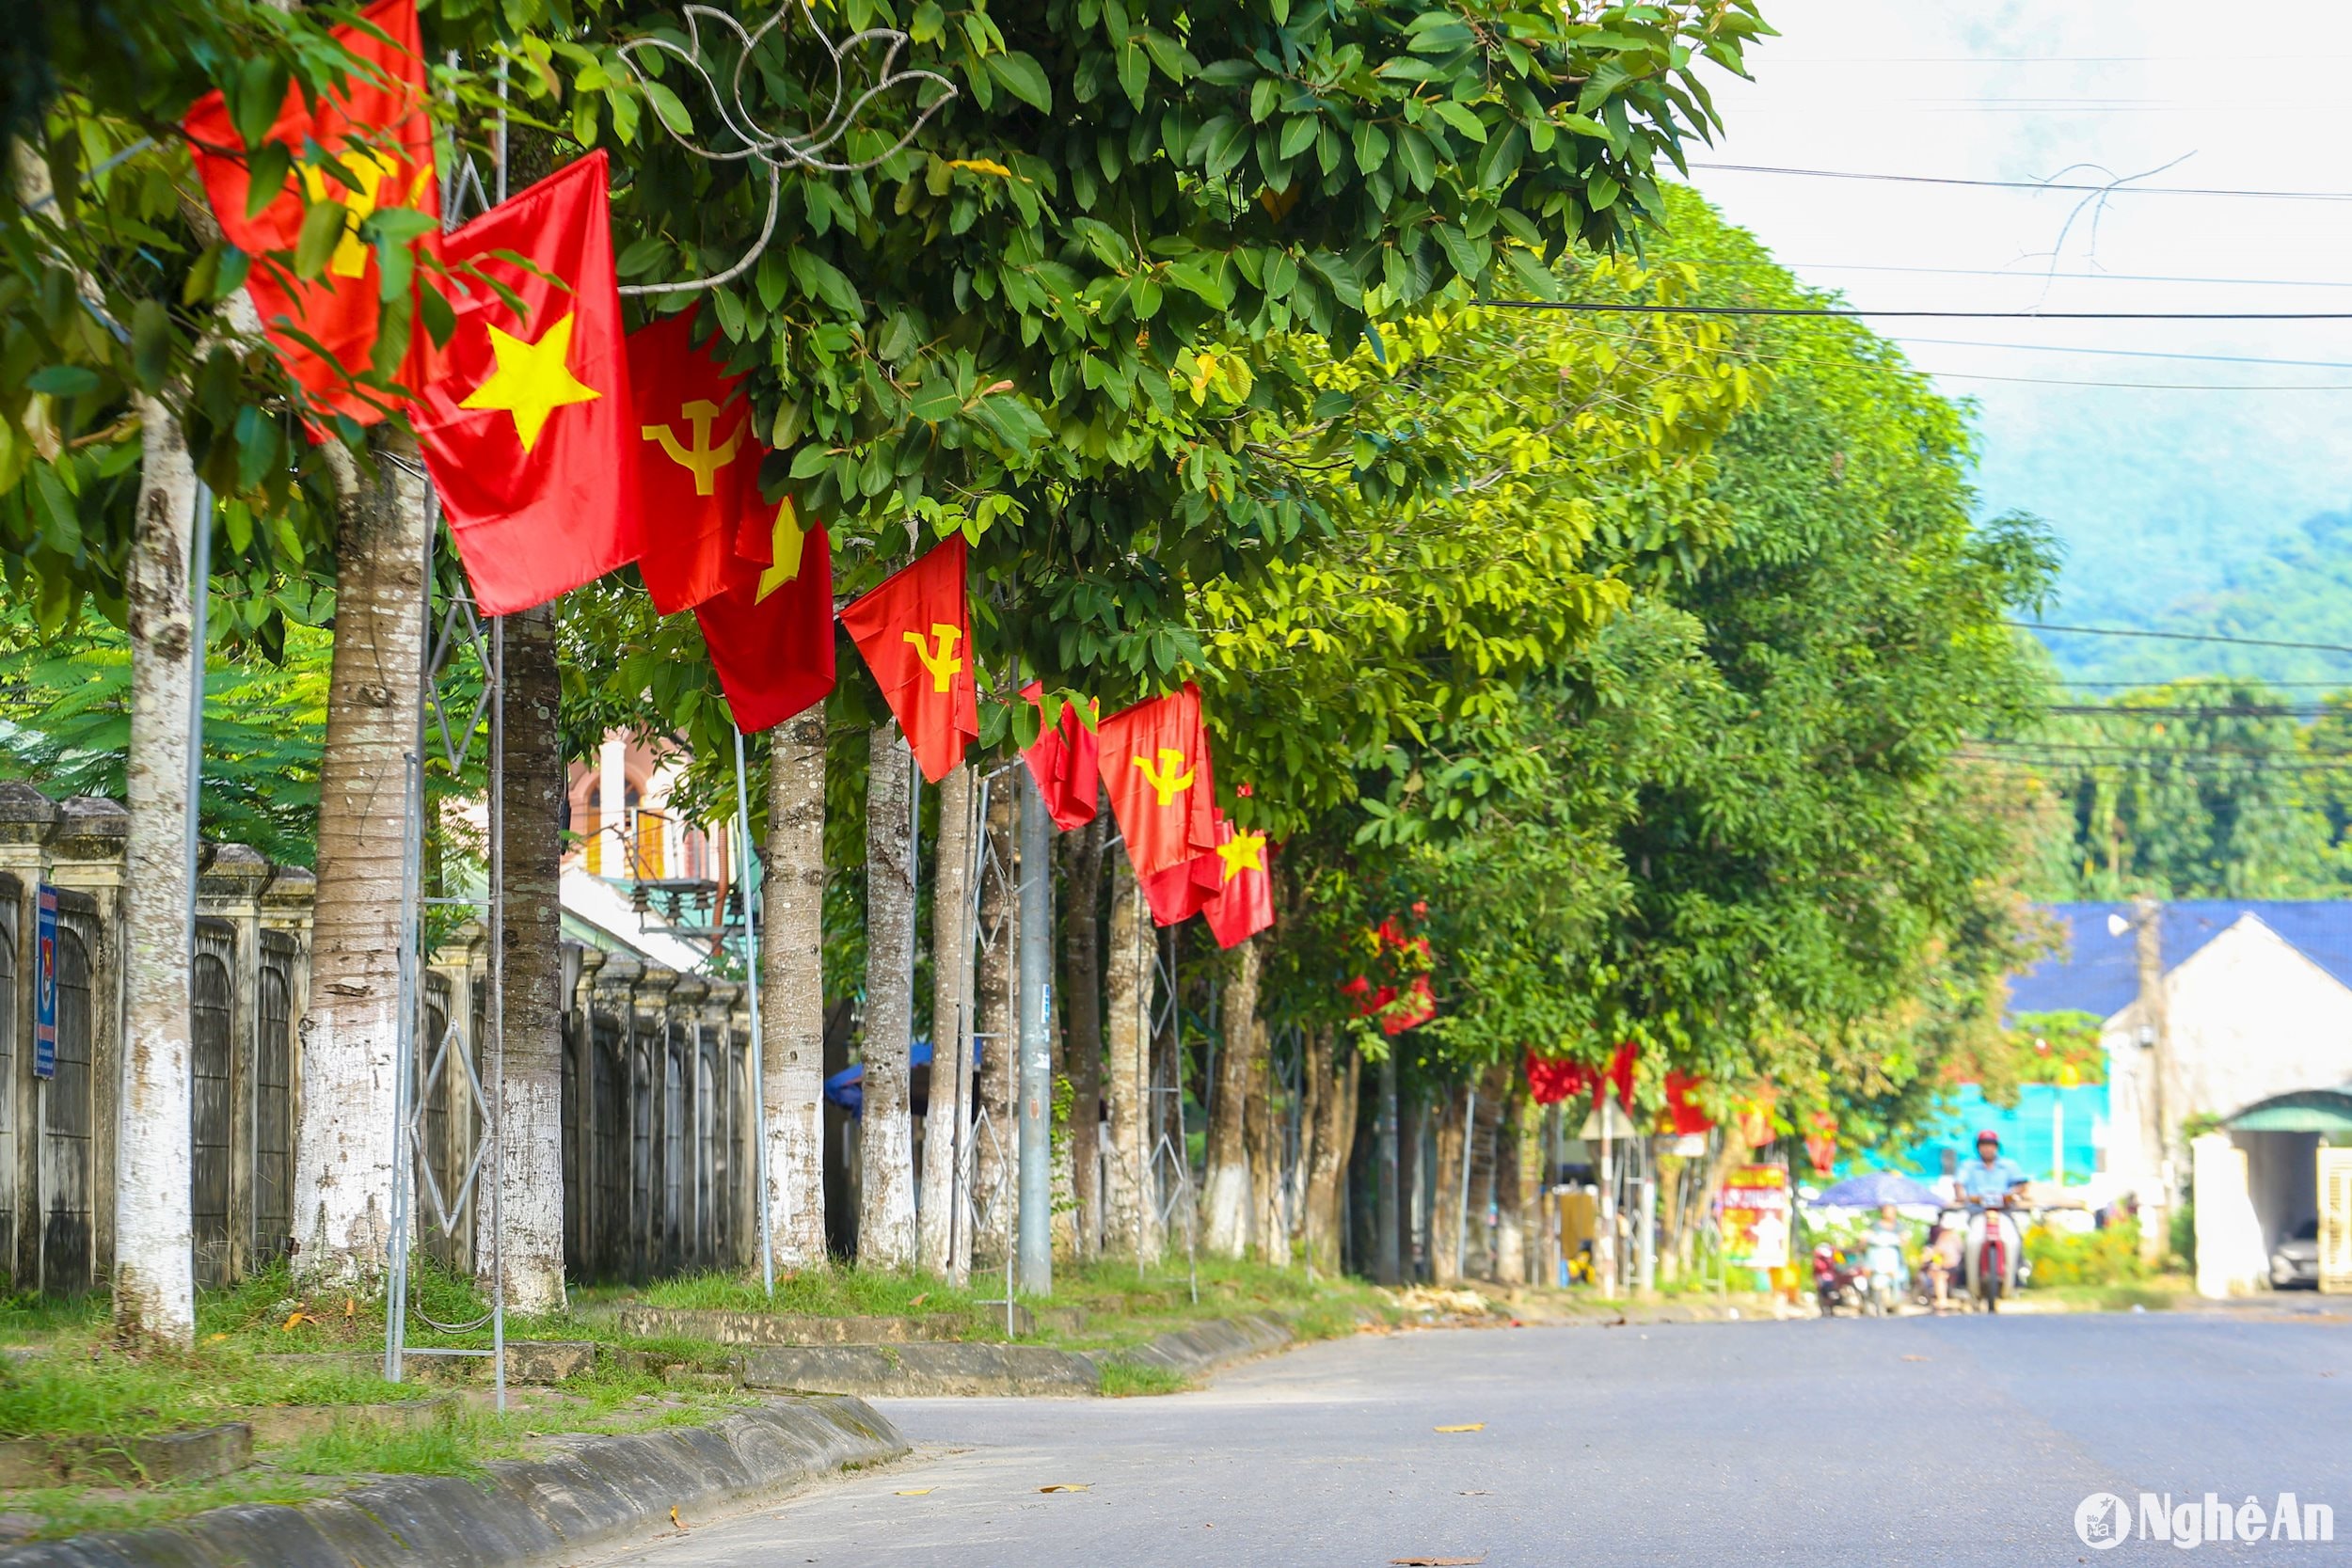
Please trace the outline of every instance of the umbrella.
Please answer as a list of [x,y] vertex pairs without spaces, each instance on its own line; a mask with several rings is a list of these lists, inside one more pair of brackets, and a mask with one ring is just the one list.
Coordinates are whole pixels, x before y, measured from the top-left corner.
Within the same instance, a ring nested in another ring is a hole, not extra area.
[[1900,1173],[1878,1171],[1849,1178],[1821,1192],[1811,1203],[1815,1208],[1875,1208],[1884,1204],[1936,1206],[1943,1201],[1931,1188]]

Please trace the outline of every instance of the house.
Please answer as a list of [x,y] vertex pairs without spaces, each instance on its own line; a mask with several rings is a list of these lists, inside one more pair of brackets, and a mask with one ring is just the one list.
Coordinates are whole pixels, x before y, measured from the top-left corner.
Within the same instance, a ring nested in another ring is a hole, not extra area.
[[2326,1130],[2282,1115],[2281,1104],[2352,1082],[2352,901],[2185,901],[2157,908],[2154,997],[2143,998],[2136,910],[2130,904],[2060,904],[2046,911],[2064,928],[2061,952],[2011,982],[2011,1014],[2066,1010],[2100,1017],[2110,1090],[2103,1174],[2107,1191],[2135,1196],[2149,1225],[2166,1224],[2189,1181],[2186,1142],[2191,1133],[2226,1141],[2200,1143],[2198,1172],[2207,1189],[2197,1193],[2201,1288],[2217,1294],[2257,1287],[2273,1248],[2320,1213],[2316,1162]]

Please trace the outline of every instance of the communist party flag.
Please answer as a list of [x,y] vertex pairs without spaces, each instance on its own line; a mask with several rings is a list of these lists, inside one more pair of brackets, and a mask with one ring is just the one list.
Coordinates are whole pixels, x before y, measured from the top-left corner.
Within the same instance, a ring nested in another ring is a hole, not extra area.
[[1271,849],[1263,832],[1237,830],[1220,818],[1220,842],[1214,856],[1219,885],[1203,906],[1206,921],[1221,948],[1230,948],[1276,923],[1270,863]]
[[1215,851],[1138,879],[1155,925],[1163,927],[1176,926],[1208,907],[1219,887],[1219,861]]
[[[483,612],[497,615],[538,605],[640,557],[641,529],[637,430],[610,243],[607,157],[600,150],[570,165],[448,236],[443,252],[451,263],[455,327],[441,355],[441,374],[420,393],[411,410],[416,433]],[[456,272],[468,264],[511,290],[524,307],[519,314],[480,278]],[[536,272],[498,256],[501,250],[529,259]]]
[[[220,91],[194,103],[183,121],[198,173],[226,239],[255,260],[246,286],[272,345],[314,407],[371,424],[389,414],[391,404],[351,385],[351,377],[371,365],[381,325],[380,279],[375,252],[356,233],[358,223],[379,209],[412,208],[439,228],[439,200],[427,110],[427,82],[414,0],[379,0],[360,14],[384,38],[358,26],[337,28],[332,36],[362,67],[312,105],[292,87],[262,140],[288,148],[303,187],[298,192],[293,179],[252,216],[249,157]],[[296,245],[306,216],[308,201],[342,201],[348,213],[346,229],[319,278],[296,279],[281,259]],[[301,160],[310,143],[340,164],[348,184]]]
[[738,551],[739,531],[755,530],[761,547],[751,558],[769,564],[771,512],[761,499],[756,473],[767,450],[753,436],[750,404],[739,395],[742,376],[729,374],[707,347],[698,348],[692,339],[693,309],[648,325],[627,338],[634,424],[640,438],[638,473],[644,517],[659,520],[659,532],[649,532],[639,566],[656,609],[666,615],[691,608],[723,592]]
[[1099,769],[1125,841],[1129,860],[1137,876],[1145,879],[1216,848],[1210,753],[1197,686],[1187,682],[1179,691],[1134,705],[1103,721],[1098,728]]
[[965,542],[960,534],[941,544],[843,610],[840,618],[871,670],[891,710],[898,719],[927,780],[936,784],[961,761],[967,744],[977,738],[977,689],[971,670]]
[[723,590],[693,607],[738,727],[748,734],[772,727],[824,698],[834,686],[835,672],[829,536],[821,526],[803,530],[788,499],[775,510],[767,562],[729,553]]
[[[1098,736],[1086,725],[1074,704],[1065,704],[1057,728],[1041,729],[1038,738],[1023,754],[1048,812],[1058,831],[1070,832],[1093,820],[1096,814],[1099,783]],[[1032,681],[1021,694],[1042,713],[1042,683]]]

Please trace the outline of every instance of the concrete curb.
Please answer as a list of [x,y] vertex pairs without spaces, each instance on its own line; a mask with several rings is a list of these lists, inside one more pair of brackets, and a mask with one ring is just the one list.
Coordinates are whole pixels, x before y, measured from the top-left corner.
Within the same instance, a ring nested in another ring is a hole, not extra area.
[[843,1467],[887,1462],[909,1451],[894,1426],[855,1399],[783,1400],[707,1425],[626,1435],[574,1438],[551,1460],[494,1462],[480,1481],[444,1477],[398,1477],[304,1505],[232,1505],[169,1527],[88,1533],[0,1553],[0,1568],[536,1568],[668,1532],[673,1507],[691,1521],[736,1504],[777,1495]]
[[764,1347],[746,1354],[742,1377],[748,1386],[878,1397],[1082,1397],[1100,1394],[1104,1364],[1125,1362],[1155,1367],[1188,1376],[1200,1375],[1290,1346],[1296,1336],[1275,1318],[1248,1317],[1204,1323],[1128,1349],[1075,1352],[1034,1345],[917,1342],[899,1345]]

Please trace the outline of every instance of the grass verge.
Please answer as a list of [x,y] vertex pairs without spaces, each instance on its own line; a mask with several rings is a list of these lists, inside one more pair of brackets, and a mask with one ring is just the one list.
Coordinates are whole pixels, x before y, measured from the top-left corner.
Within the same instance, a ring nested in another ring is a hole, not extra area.
[[1170,1370],[1116,1357],[1102,1362],[1100,1391],[1104,1396],[1117,1398],[1164,1395],[1186,1391],[1191,1386],[1190,1379]]

